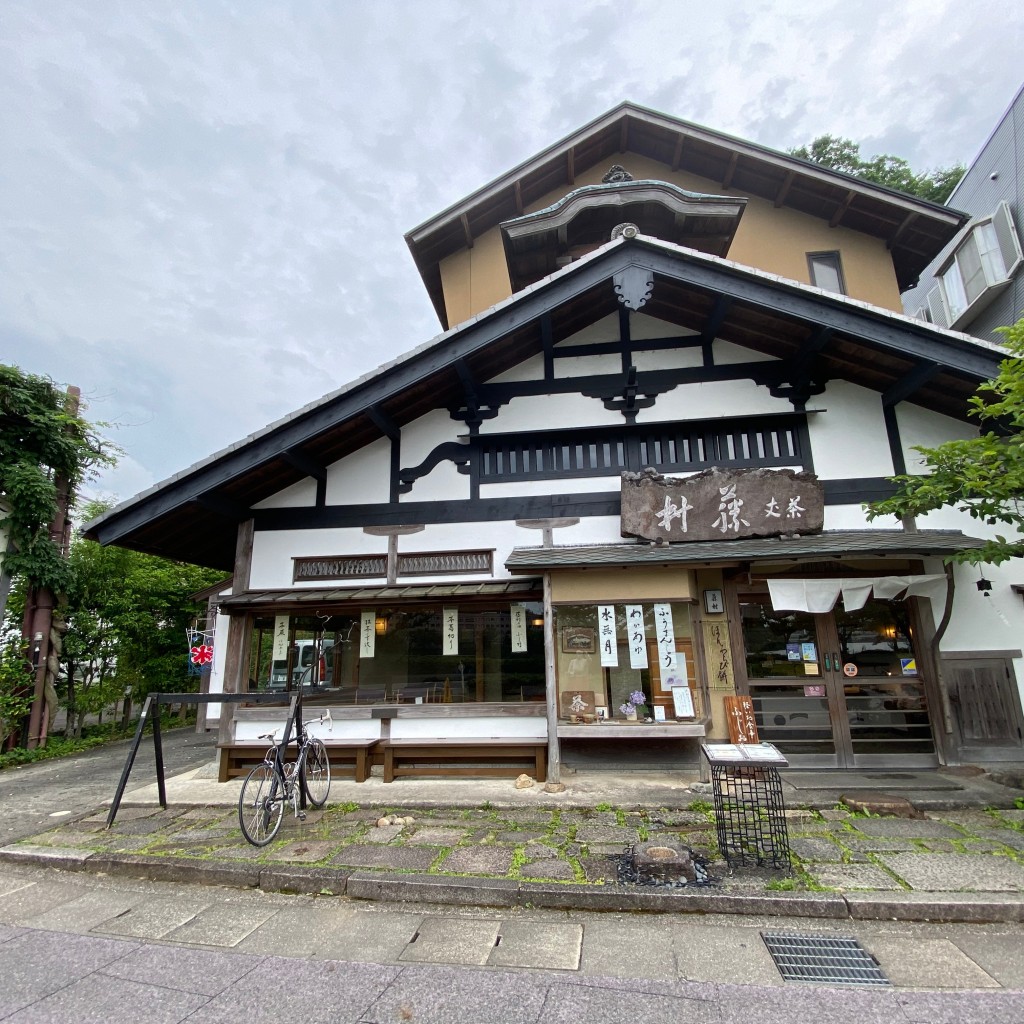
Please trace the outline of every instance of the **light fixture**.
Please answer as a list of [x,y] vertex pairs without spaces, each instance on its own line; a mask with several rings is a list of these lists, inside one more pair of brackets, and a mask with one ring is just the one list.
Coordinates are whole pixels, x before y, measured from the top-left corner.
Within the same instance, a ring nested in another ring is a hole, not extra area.
[[530,619],[530,625],[534,627],[539,627],[543,626],[544,620],[542,616],[536,616]]
[[982,575],[976,583],[977,590],[987,596],[993,588],[992,582],[987,579]]
[[386,634],[388,626],[388,618],[382,614],[375,617],[375,631],[377,635],[382,636]]

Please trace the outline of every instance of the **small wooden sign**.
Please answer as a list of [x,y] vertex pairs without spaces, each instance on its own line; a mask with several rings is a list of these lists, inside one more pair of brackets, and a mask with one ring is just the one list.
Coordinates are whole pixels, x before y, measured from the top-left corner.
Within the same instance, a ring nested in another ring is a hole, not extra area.
[[752,701],[749,695],[723,697],[731,744],[737,744],[759,743],[759,739]]
[[595,630],[591,628],[569,627],[562,630],[562,650],[566,653],[594,653],[596,648],[595,635]]

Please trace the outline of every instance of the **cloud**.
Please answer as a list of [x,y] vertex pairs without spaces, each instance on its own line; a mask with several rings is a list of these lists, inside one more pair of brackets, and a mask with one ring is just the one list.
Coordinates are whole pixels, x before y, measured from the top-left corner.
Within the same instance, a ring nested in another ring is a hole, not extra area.
[[554,5],[546,0],[320,5],[289,3],[232,6],[162,0],[116,8],[73,0],[7,0],[0,52],[0,97],[6,127],[0,135],[0,358],[80,387],[93,398],[92,416],[112,421],[126,460],[105,482],[124,499],[132,488],[164,478],[434,335],[439,326],[402,238],[404,232],[626,98],[778,149],[801,144],[826,131],[857,139],[865,153],[892,151],[925,168],[972,157],[1016,91],[1024,12],[996,0],[974,0],[970,19],[952,1],[750,2],[713,6],[654,0]]

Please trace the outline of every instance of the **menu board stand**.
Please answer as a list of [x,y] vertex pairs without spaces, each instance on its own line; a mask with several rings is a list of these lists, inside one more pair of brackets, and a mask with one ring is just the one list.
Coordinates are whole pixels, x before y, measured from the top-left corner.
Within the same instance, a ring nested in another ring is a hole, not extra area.
[[779,768],[788,766],[788,760],[771,744],[714,744],[702,744],[702,752],[710,767],[719,849],[730,867],[753,865],[789,871],[792,864]]

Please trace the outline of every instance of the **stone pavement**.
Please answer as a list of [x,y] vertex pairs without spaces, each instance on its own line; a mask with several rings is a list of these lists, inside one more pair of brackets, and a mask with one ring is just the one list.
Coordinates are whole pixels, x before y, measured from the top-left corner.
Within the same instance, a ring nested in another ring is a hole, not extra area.
[[[605,792],[629,803],[594,802],[595,790],[572,780],[564,794],[514,790],[508,780],[442,780],[391,784],[336,782],[327,808],[298,823],[288,811],[279,837],[265,849],[252,847],[242,838],[233,804],[241,783],[211,784],[199,770],[169,785],[170,807],[161,810],[146,788],[130,794],[109,831],[102,810],[63,822],[44,834],[0,849],[0,861],[154,878],[259,888],[269,891],[343,894],[351,898],[456,905],[790,915],[822,919],[1024,921],[1024,816],[1020,791],[981,780],[969,786],[944,773],[889,774],[892,782],[933,794],[932,808],[921,819],[863,816],[836,805],[837,795],[797,786],[787,794],[790,843],[796,859],[791,873],[759,868],[728,869],[718,857],[710,795],[693,780],[658,778],[661,787],[632,778],[629,792],[606,777]],[[654,839],[677,841],[707,856],[715,882],[705,887],[665,888],[618,883],[617,863],[627,846]]]
[[0,864],[0,1018],[8,1024],[66,1021],[138,1022],[315,1021],[360,1024],[584,1024],[750,1021],[783,1024],[811,1015],[832,1022],[908,1021],[950,1024],[1015,1024],[1024,1018],[1024,967],[1021,924],[929,924],[882,921],[817,920],[801,922],[797,931],[822,938],[855,937],[880,966],[890,986],[863,990],[784,982],[761,937],[763,931],[794,930],[792,919],[740,916],[646,915],[516,908],[443,907],[358,901],[327,895],[293,895],[199,884],[116,878],[88,872],[72,874],[23,864]]

